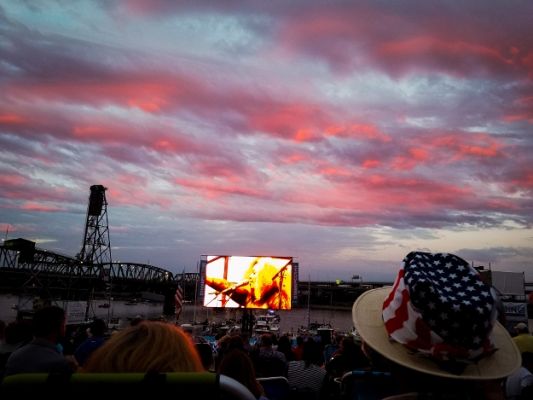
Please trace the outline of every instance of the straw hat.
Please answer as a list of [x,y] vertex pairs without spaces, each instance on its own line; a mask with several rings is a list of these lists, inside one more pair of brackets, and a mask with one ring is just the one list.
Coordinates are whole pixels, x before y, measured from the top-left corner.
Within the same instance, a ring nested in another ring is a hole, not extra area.
[[[461,281],[471,280],[468,290],[481,289],[486,297],[490,287],[483,287],[473,268],[469,267],[467,262],[451,254],[410,253],[404,260],[404,267],[400,272],[394,286],[370,290],[359,296],[352,308],[352,316],[355,327],[365,343],[386,358],[405,367],[421,372],[446,378],[483,380],[504,378],[518,369],[522,363],[520,353],[506,329],[495,320],[495,303],[490,298],[486,302],[486,310],[477,307],[469,309],[470,305],[466,305],[459,311],[459,303],[472,303],[469,299],[478,298],[478,292],[467,292],[468,296],[451,301],[441,293],[449,294],[444,288],[452,286],[449,281],[451,275]],[[443,360],[458,360],[467,366],[460,372],[453,372],[442,368]],[[422,287],[428,295],[435,294],[435,298],[425,299],[421,302],[415,291],[422,292]],[[405,312],[405,317],[400,330],[398,322],[389,319],[392,314],[392,319]],[[445,328],[434,321],[446,313]],[[455,299],[455,292],[450,292],[450,296]],[[456,325],[457,331],[453,331],[452,325]],[[434,310],[440,315],[432,315]],[[480,331],[479,326],[487,327]]]

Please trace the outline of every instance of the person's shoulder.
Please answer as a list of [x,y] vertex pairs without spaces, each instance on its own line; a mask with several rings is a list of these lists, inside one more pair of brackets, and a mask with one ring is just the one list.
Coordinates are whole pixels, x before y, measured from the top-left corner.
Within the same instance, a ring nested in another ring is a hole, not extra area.
[[28,353],[32,353],[34,352],[36,347],[34,343],[33,342],[29,342],[20,346],[12,351],[11,356],[15,358],[25,354]]

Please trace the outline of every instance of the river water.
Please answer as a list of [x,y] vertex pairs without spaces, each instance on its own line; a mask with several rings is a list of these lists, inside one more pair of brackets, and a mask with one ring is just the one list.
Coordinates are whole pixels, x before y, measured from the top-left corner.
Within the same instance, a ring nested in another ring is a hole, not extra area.
[[[310,323],[328,324],[333,328],[340,331],[350,331],[352,327],[351,310],[316,309],[296,308],[291,310],[278,312],[281,318],[280,327],[280,332],[296,332],[299,327],[306,326]],[[97,317],[107,320],[118,317],[122,326],[128,324],[129,319],[139,316],[149,319],[156,319],[161,317],[163,313],[163,304],[155,302],[140,302],[133,304],[122,301],[112,301],[110,308],[104,308],[105,300],[95,300],[90,304],[89,313],[90,318]],[[220,323],[230,319],[239,320],[242,316],[242,309],[215,309],[185,304],[178,320],[180,324],[196,322],[200,323],[206,321]],[[2,294],[0,298],[0,320],[8,322],[16,318],[18,309],[25,310],[31,310],[33,305],[33,298]],[[85,318],[87,302],[59,302],[56,304],[67,310],[67,322],[72,323],[84,322]],[[253,310],[254,315],[264,314],[266,310]]]
[[[291,310],[277,311],[280,316],[280,332],[284,333],[295,332],[301,327],[307,327],[309,323],[328,324],[333,328],[339,331],[350,332],[353,326],[351,315],[351,310],[316,309],[312,309],[308,312],[307,308],[295,308]],[[182,312],[179,319],[178,323],[190,323],[193,321],[202,322],[207,319],[211,322],[222,322],[230,319],[237,320],[242,317],[242,309],[228,309],[224,310],[210,309],[203,307],[186,306]],[[253,310],[254,315],[265,314],[266,310]]]
[[[95,300],[89,304],[89,310],[88,314],[89,318],[97,317],[105,320],[109,320],[115,318],[119,318],[126,324],[128,320],[139,315],[147,319],[156,319],[162,316],[163,310],[163,304],[155,302],[139,302],[134,304],[124,301],[112,301],[110,307],[105,307],[107,300]],[[27,297],[4,294],[0,296],[0,319],[9,322],[16,318],[18,310],[31,310],[33,306],[33,297]],[[87,310],[87,301],[76,301],[66,302],[60,301],[54,304],[64,308],[67,312],[67,322],[72,324],[84,322]]]

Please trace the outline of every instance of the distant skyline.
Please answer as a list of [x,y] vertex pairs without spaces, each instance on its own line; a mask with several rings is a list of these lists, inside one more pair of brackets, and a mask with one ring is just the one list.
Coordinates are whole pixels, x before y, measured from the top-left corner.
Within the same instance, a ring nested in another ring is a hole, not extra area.
[[503,271],[525,272],[528,282],[533,276],[533,1],[443,1],[436,3],[413,1],[180,1],[162,0],[100,1],[40,1],[0,0],[0,232],[3,240],[21,237],[38,242],[36,246],[73,256],[81,250],[90,185],[105,185],[113,260],[153,264],[176,273],[196,271],[201,254],[293,256],[300,263],[300,280],[349,280],[356,274],[368,281],[393,281],[404,255],[415,250],[454,253],[472,263]]

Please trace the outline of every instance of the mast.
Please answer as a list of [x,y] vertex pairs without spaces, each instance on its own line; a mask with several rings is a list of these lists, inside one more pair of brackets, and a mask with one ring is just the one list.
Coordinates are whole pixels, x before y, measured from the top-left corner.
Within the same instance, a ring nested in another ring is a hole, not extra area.
[[193,315],[193,324],[196,324],[196,314],[197,302],[197,298],[198,284],[200,276],[200,263],[197,263],[197,269],[198,275],[195,280],[194,302]]
[[311,287],[310,274],[308,277],[308,287],[307,306],[307,326],[309,329],[310,323],[310,301],[311,291]]

